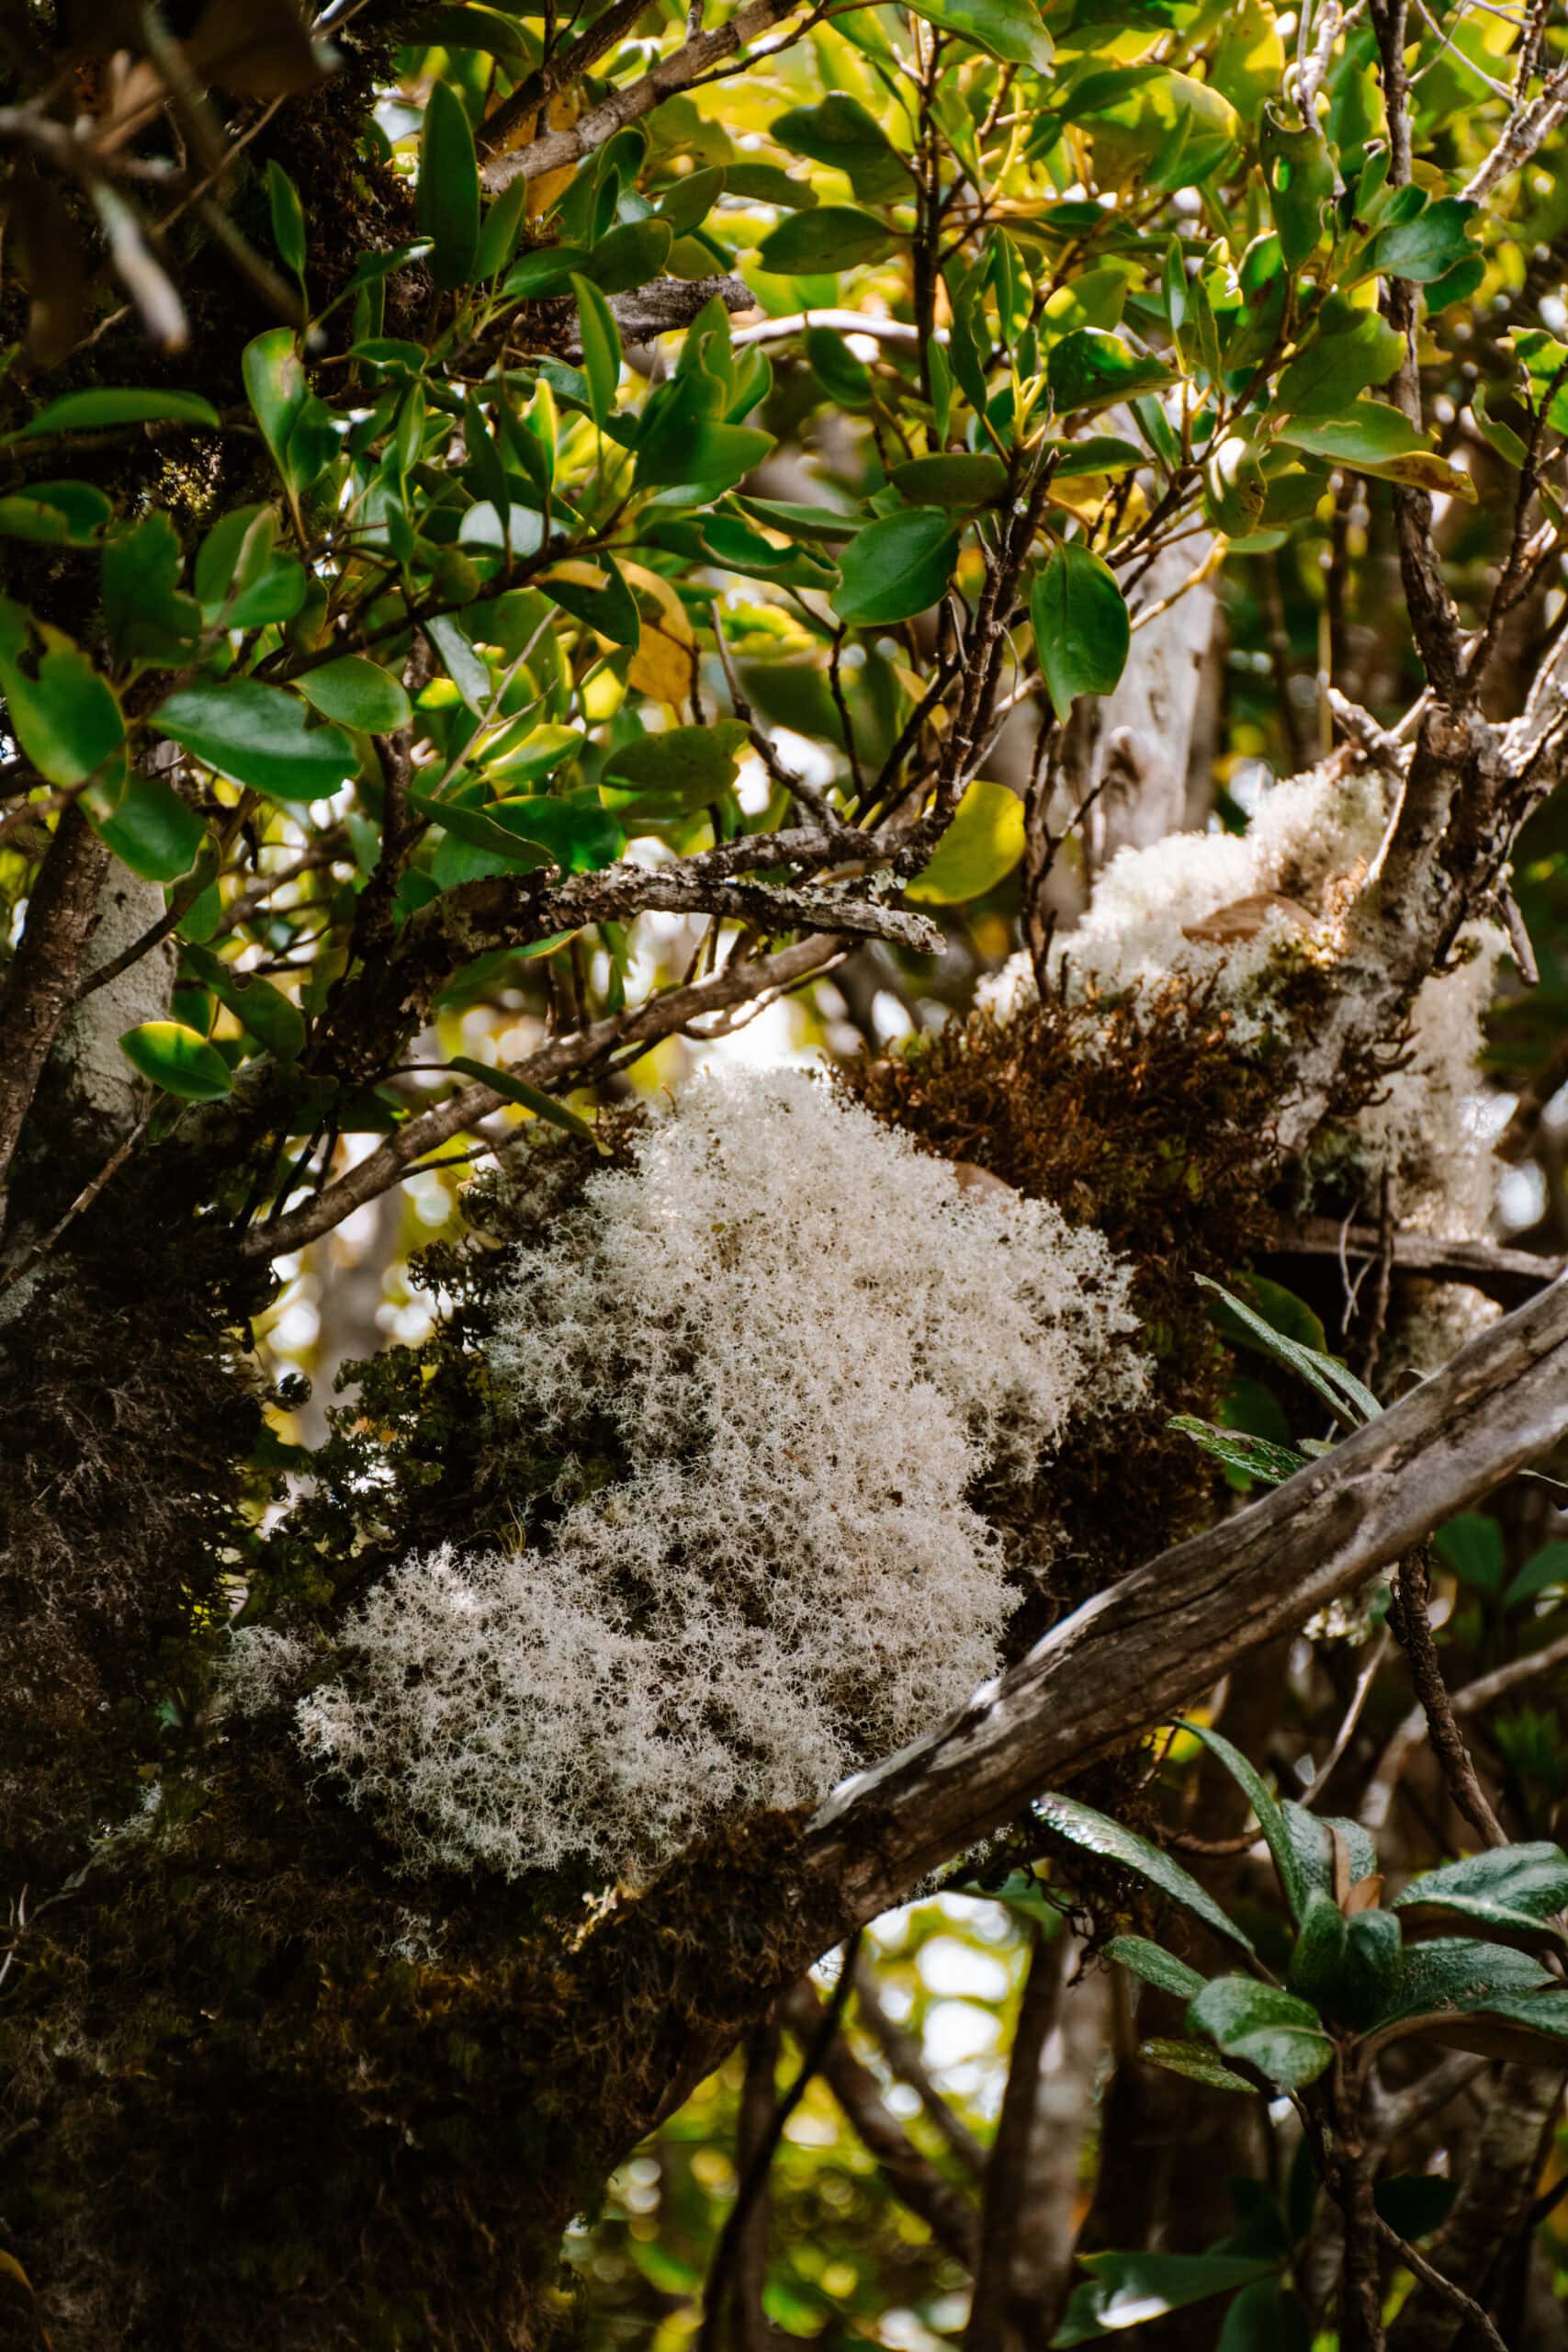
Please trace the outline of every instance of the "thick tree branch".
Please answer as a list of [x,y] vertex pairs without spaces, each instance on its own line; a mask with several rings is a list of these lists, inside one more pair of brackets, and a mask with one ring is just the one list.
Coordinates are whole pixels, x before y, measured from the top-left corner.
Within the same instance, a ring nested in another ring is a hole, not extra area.
[[0,1224],[3,1220],[6,1178],[42,1071],[78,990],[83,956],[97,920],[100,890],[111,856],[74,804],[64,810],[31,893],[26,922],[0,1001],[0,1033],[8,1042],[0,1064]]

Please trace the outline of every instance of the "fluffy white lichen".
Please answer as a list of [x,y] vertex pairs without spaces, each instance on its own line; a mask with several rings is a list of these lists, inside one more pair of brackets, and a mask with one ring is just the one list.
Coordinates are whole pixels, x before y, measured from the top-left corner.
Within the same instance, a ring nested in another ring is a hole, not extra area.
[[300,1704],[304,1743],[399,1837],[411,1860],[521,1871],[581,1859],[599,1870],[642,1873],[702,1830],[749,1808],[798,1804],[939,1716],[995,1668],[1009,1604],[1001,1540],[975,1502],[978,1479],[1032,1475],[1077,1419],[1137,1401],[1145,1382],[1124,1272],[1097,1233],[1072,1229],[1051,1205],[961,1187],[952,1170],[799,1072],[708,1076],[641,1133],[631,1169],[598,1175],[541,1247],[520,1251],[490,1354],[502,1414],[535,1441],[570,1442],[589,1419],[612,1427],[627,1475],[569,1506],[534,1544],[472,1558],[449,1548],[403,1563],[344,1630],[342,1674]]
[[[1055,943],[1053,964],[1073,996],[1114,994],[1180,975],[1213,981],[1238,1045],[1253,1043],[1268,1030],[1270,1011],[1264,978],[1283,945],[1312,932],[1331,930],[1352,887],[1378,849],[1387,820],[1383,789],[1377,775],[1314,773],[1275,785],[1263,797],[1245,833],[1177,832],[1148,847],[1122,849],[1099,877],[1080,923]],[[1005,1019],[1031,998],[1033,985],[1027,957],[1015,957],[988,986],[988,1002]],[[1246,910],[1223,937],[1196,936],[1229,910]]]
[[[1383,782],[1372,772],[1342,776],[1316,772],[1276,785],[1263,797],[1245,834],[1176,833],[1147,848],[1121,850],[1099,879],[1082,922],[1054,945],[1054,969],[1071,1001],[1113,997],[1183,976],[1204,986],[1204,1004],[1224,1012],[1230,1044],[1246,1053],[1278,1032],[1281,986],[1305,956],[1330,971],[1355,893],[1377,858],[1389,815]],[[1480,1114],[1482,1024],[1507,941],[1496,926],[1472,922],[1460,934],[1450,968],[1428,978],[1417,993],[1401,1054],[1366,1110],[1314,1142],[1305,1175],[1308,1193],[1331,1179],[1347,1183],[1370,1216],[1378,1213],[1385,1175],[1398,1221],[1447,1237],[1483,1234],[1490,1219],[1495,1171]],[[1028,958],[1014,958],[988,986],[987,1001],[1001,1019],[1010,1018],[1034,996]]]

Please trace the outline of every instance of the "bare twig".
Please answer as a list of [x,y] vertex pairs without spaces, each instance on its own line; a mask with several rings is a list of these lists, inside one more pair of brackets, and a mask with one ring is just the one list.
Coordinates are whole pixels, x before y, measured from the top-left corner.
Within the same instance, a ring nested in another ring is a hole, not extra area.
[[[1469,1683],[1451,1695],[1451,1706],[1458,1716],[1478,1713],[1511,1690],[1568,1662],[1568,1634],[1538,1651],[1508,1662]],[[1427,1731],[1427,1717],[1419,1704],[1404,1717],[1386,1744],[1363,1800],[1361,1817],[1365,1826],[1376,1834],[1386,1825],[1392,1806],[1393,1795],[1410,1756]]]
[[1375,2218],[1378,2237],[1395,2253],[1404,2266],[1462,2315],[1469,2329],[1486,2346],[1495,2348],[1495,2352],[1509,2352],[1506,2344],[1482,2306],[1454,2282],[1447,2278],[1416,2249],[1397,2233],[1381,2216]]
[[1510,1840],[1482,1789],[1470,1753],[1460,1732],[1452,1702],[1441,1672],[1427,1611],[1430,1568],[1425,1546],[1402,1559],[1394,1578],[1389,1620],[1406,1657],[1427,1723],[1431,1744],[1454,1805],[1488,1845],[1498,1849]]

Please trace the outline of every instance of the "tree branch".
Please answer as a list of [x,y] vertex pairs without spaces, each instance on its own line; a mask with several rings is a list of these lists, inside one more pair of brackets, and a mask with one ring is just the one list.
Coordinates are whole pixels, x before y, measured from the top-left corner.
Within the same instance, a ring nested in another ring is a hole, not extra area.
[[78,989],[83,957],[97,919],[100,889],[110,861],[110,853],[94,833],[74,803],[63,811],[34,886],[22,934],[0,1001],[0,1032],[8,1043],[0,1063],[0,1220],[3,1224],[6,1179],[40,1076]]

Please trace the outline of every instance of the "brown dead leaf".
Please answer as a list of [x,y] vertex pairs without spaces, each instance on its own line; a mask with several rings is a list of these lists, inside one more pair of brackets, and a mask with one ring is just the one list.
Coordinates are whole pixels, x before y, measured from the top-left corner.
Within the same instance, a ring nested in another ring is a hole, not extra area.
[[1311,910],[1294,899],[1277,892],[1265,891],[1248,896],[1226,905],[1198,922],[1182,926],[1183,936],[1190,941],[1220,944],[1232,944],[1251,941],[1274,916],[1283,916],[1298,930],[1312,929],[1316,920]]
[[335,68],[337,60],[328,45],[311,40],[303,17],[289,0],[209,0],[187,44],[187,57],[196,75],[235,95],[265,99],[297,95],[320,85]]

